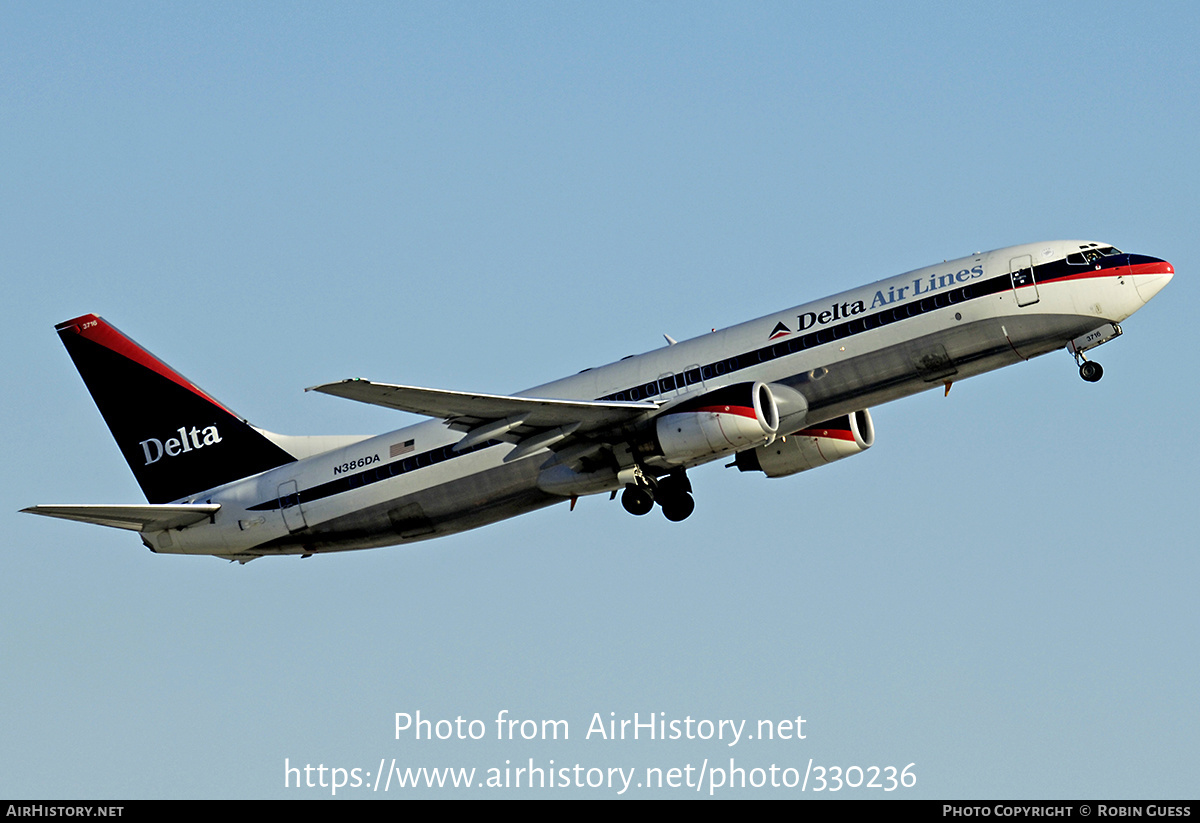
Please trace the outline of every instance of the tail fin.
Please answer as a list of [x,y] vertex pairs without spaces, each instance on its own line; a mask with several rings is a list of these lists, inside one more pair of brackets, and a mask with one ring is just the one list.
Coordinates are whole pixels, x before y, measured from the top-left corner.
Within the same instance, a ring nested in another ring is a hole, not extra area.
[[288,463],[296,459],[215,399],[98,316],[89,314],[59,324],[55,327],[149,503],[164,503]]

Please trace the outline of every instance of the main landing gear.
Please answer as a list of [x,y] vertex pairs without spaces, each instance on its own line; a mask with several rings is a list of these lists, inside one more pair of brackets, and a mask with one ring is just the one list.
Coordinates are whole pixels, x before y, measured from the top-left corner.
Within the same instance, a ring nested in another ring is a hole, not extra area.
[[666,518],[673,522],[679,522],[691,515],[695,507],[695,503],[691,493],[691,485],[683,470],[677,470],[666,477],[657,479],[640,473],[635,482],[628,483],[622,495],[622,505],[629,513],[640,516],[649,513],[656,502],[660,505]]

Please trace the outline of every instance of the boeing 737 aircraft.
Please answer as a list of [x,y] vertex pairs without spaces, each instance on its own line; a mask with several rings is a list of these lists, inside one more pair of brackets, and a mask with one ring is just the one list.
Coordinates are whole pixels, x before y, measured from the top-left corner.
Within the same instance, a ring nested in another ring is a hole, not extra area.
[[59,323],[57,330],[150,504],[133,505],[39,505],[23,511],[137,531],[151,552],[212,555],[245,563],[259,557],[362,549],[421,540],[471,529],[579,496],[609,492],[632,514],[645,515],[657,505],[672,522],[687,518],[695,508],[687,469],[730,456],[730,466],[781,478],[869,449],[876,436],[868,408],[1066,347],[1086,381],[1100,380],[1102,369],[1084,353],[1122,334],[1121,324],[1167,284],[1175,273],[1170,263],[1092,242],[1060,241],[1010,247],[935,265],[695,338],[665,347],[508,396],[413,387],[354,379],[312,387],[316,391],[426,416],[431,420],[376,437],[283,437],[252,425],[94,314]]

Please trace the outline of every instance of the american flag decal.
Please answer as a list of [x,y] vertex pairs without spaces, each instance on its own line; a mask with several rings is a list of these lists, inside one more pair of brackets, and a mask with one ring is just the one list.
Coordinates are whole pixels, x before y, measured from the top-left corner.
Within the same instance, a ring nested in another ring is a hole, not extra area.
[[415,441],[410,439],[401,444],[399,443],[390,445],[389,454],[390,458],[395,458],[401,455],[409,452],[413,450]]

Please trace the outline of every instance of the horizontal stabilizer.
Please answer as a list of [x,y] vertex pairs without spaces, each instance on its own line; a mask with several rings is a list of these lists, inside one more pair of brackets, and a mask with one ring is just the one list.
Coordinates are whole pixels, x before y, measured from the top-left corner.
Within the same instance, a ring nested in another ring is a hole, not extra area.
[[144,504],[122,505],[83,505],[39,505],[23,509],[23,512],[142,532],[150,532],[184,527],[213,517],[220,508],[220,504],[205,504],[153,505]]
[[580,424],[585,430],[632,421],[647,412],[657,410],[660,406],[654,402],[562,400],[483,394],[377,383],[361,379],[350,379],[312,387],[307,389],[362,402],[447,420],[466,418],[478,421],[492,421],[511,417],[532,428],[544,428]]

